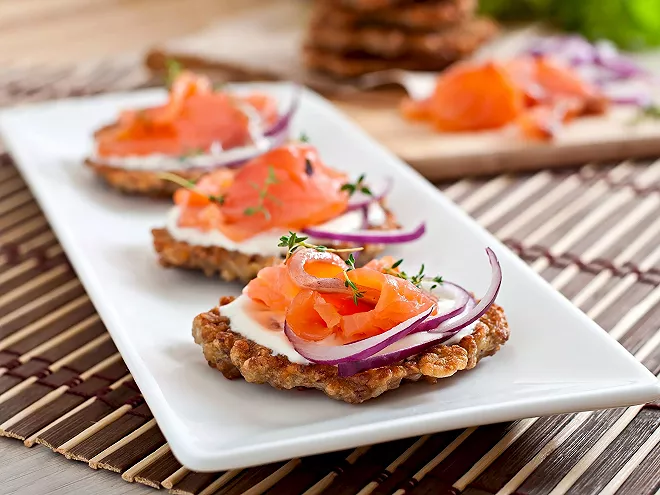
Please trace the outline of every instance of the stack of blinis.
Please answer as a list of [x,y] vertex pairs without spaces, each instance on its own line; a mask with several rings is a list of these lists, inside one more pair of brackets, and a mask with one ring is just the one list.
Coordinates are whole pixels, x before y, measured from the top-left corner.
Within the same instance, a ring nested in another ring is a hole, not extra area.
[[308,68],[339,78],[350,78],[377,71],[397,68],[409,70],[438,71],[469,55],[496,34],[497,26],[492,20],[476,16],[477,0],[316,0],[303,47],[304,62]]

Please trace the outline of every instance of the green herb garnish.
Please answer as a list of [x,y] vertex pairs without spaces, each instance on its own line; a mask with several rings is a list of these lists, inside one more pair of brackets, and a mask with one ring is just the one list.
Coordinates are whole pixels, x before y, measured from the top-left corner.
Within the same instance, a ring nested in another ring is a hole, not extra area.
[[304,131],[300,133],[298,140],[303,143],[309,143],[310,141],[309,137]]
[[166,71],[165,84],[168,89],[171,88],[175,80],[176,80],[183,70],[181,63],[174,59],[168,59],[165,61]]
[[285,235],[281,237],[278,246],[287,248],[287,252],[285,261],[289,259],[294,252],[300,248],[307,248],[314,249],[320,252],[343,253],[347,252],[351,253],[346,261],[348,268],[343,271],[345,281],[344,282],[345,287],[350,288],[352,292],[353,300],[357,306],[358,300],[364,296],[364,292],[360,291],[356,284],[348,278],[347,272],[355,269],[355,259],[352,253],[363,250],[363,247],[339,249],[329,248],[322,245],[316,245],[305,242],[309,237],[300,237],[295,233],[290,231],[288,236]]
[[253,182],[249,183],[251,187],[258,191],[259,200],[257,205],[245,208],[244,213],[247,216],[252,216],[258,213],[262,213],[267,221],[271,219],[271,212],[266,208],[265,204],[266,198],[280,205],[281,205],[281,200],[269,193],[270,186],[279,183],[273,166],[268,166],[268,174],[262,187]]
[[353,254],[351,253],[346,261],[348,268],[343,272],[345,280],[345,287],[352,289],[353,300],[356,306],[358,303],[358,299],[364,297],[364,292],[360,291],[355,283],[349,279],[348,274],[349,271],[355,270],[355,260]]
[[425,265],[422,264],[418,272],[414,275],[408,275],[405,271],[401,271],[397,269],[403,261],[403,259],[399,259],[389,267],[386,267],[383,271],[387,274],[395,276],[409,281],[420,289],[423,282],[431,282],[435,283],[431,286],[430,290],[435,289],[438,285],[443,283],[443,278],[440,276],[427,276],[425,273]]
[[373,195],[370,189],[366,186],[364,182],[366,174],[360,175],[355,183],[347,183],[342,185],[340,189],[342,191],[347,191],[350,197],[356,192],[359,191],[364,194],[372,196]]
[[[288,236],[286,235],[280,237],[278,247],[283,247],[287,248],[287,252],[285,261],[289,259],[294,252],[300,248],[310,248],[322,252],[343,253],[347,252],[351,253],[363,250],[363,247],[349,248],[339,249],[331,248],[321,245],[317,245],[305,242],[309,238],[299,236],[295,233],[290,231]],[[354,266],[355,261],[353,257],[349,255],[349,259]]]
[[205,149],[201,147],[194,147],[187,150],[178,157],[179,160],[182,161],[192,157],[201,155],[206,153]]
[[660,119],[660,106],[654,104],[648,105],[643,107],[639,109],[638,115],[633,119],[632,124],[636,124],[648,119]]
[[157,175],[160,179],[169,181],[177,184],[184,188],[194,191],[199,194],[208,198],[212,202],[219,203],[221,206],[224,202],[224,196],[220,195],[211,195],[203,193],[198,190],[195,182],[184,178],[172,173],[168,172],[164,172]]

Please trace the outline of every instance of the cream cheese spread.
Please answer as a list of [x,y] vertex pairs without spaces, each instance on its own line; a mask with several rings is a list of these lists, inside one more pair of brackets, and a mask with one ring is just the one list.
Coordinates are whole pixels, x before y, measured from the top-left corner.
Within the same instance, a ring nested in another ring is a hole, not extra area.
[[[231,330],[259,344],[272,350],[273,354],[286,356],[292,363],[309,364],[311,363],[295,350],[283,331],[283,315],[272,312],[243,294],[232,302],[220,308],[221,314],[229,318],[231,322]],[[375,355],[380,355],[410,346],[420,344],[434,340],[438,336],[427,332],[422,332],[407,336],[382,350]],[[451,345],[459,342],[463,337],[472,333],[476,324],[472,323],[442,344]],[[440,312],[445,311],[452,307],[454,301],[450,299],[439,299],[438,304]],[[319,342],[320,344],[337,345],[332,336]]]
[[[282,235],[289,234],[285,230],[275,229],[254,236],[240,242],[236,242],[229,239],[217,230],[204,231],[194,228],[179,226],[180,208],[175,206],[168,212],[166,227],[171,236],[175,239],[193,245],[208,247],[215,246],[251,255],[274,256],[280,255],[284,251],[277,246]],[[354,210],[339,216],[323,224],[314,227],[336,232],[351,232],[361,229],[364,218],[363,212],[359,210]],[[380,226],[385,222],[386,214],[382,207],[377,203],[372,203],[368,210],[368,221],[371,226]]]

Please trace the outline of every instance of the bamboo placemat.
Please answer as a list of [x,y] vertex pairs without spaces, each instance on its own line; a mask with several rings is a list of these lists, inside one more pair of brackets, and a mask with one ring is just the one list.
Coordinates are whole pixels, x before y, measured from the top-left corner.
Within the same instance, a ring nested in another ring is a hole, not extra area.
[[[660,403],[601,411],[536,418],[452,431],[222,473],[192,473],[176,461],[140,393],[37,204],[6,153],[0,156],[0,434],[22,440],[28,447],[39,443],[73,460],[89,463],[92,468],[115,471],[128,481],[166,488],[176,494],[360,494],[461,494],[472,495],[513,494],[656,494],[660,487]],[[602,326],[657,375],[660,371],[660,161],[652,163],[620,163],[594,169],[589,165],[569,172],[543,172],[522,176],[502,175],[486,180],[464,180],[439,186],[449,197],[511,247],[536,270]],[[144,74],[130,61],[125,65],[103,64],[70,70],[54,69],[0,74],[0,104],[136,87],[148,83]]]

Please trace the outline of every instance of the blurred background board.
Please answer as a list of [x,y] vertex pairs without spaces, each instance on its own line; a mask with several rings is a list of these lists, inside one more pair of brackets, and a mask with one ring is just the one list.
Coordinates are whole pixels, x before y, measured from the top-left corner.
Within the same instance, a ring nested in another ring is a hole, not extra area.
[[[305,36],[306,4],[299,1],[271,2],[261,9],[247,9],[228,20],[221,20],[198,33],[158,45],[149,55],[147,63],[153,70],[163,71],[167,58],[181,60],[183,64],[231,79],[255,77],[288,79],[302,81],[333,98],[335,103],[371,135],[431,180],[436,180],[573,165],[589,162],[604,162],[629,158],[647,157],[660,154],[660,121],[646,121],[640,124],[633,123],[639,111],[633,108],[615,108],[604,116],[579,119],[561,129],[555,140],[549,143],[532,142],[505,131],[450,134],[436,132],[427,125],[407,122],[401,116],[397,106],[404,96],[403,91],[361,91],[305,71],[299,52]],[[478,52],[476,57],[493,56],[502,57],[517,52],[538,33],[534,28],[507,33]],[[251,33],[239,43],[233,42],[239,33]]]
[[[267,2],[260,0],[191,0],[184,2],[177,0],[136,0],[129,2],[114,0],[66,0],[59,2],[36,0],[25,2],[0,0],[0,60],[6,65],[55,65],[122,53],[149,54],[150,66],[160,68],[167,57],[180,58],[192,67],[203,68],[229,79],[279,78],[300,80],[331,96],[337,104],[371,135],[432,180],[536,169],[649,156],[660,154],[660,122],[647,122],[642,125],[630,125],[635,116],[633,111],[617,110],[607,117],[581,120],[565,128],[552,144],[527,143],[510,134],[499,132],[454,135],[436,133],[426,126],[408,123],[402,119],[397,110],[403,91],[360,92],[304,70],[299,58],[310,2],[302,0],[282,0]],[[526,31],[521,34],[510,35],[489,46],[482,53],[507,53],[522,46],[530,33]],[[645,62],[650,65],[660,65],[660,57],[646,55]]]

